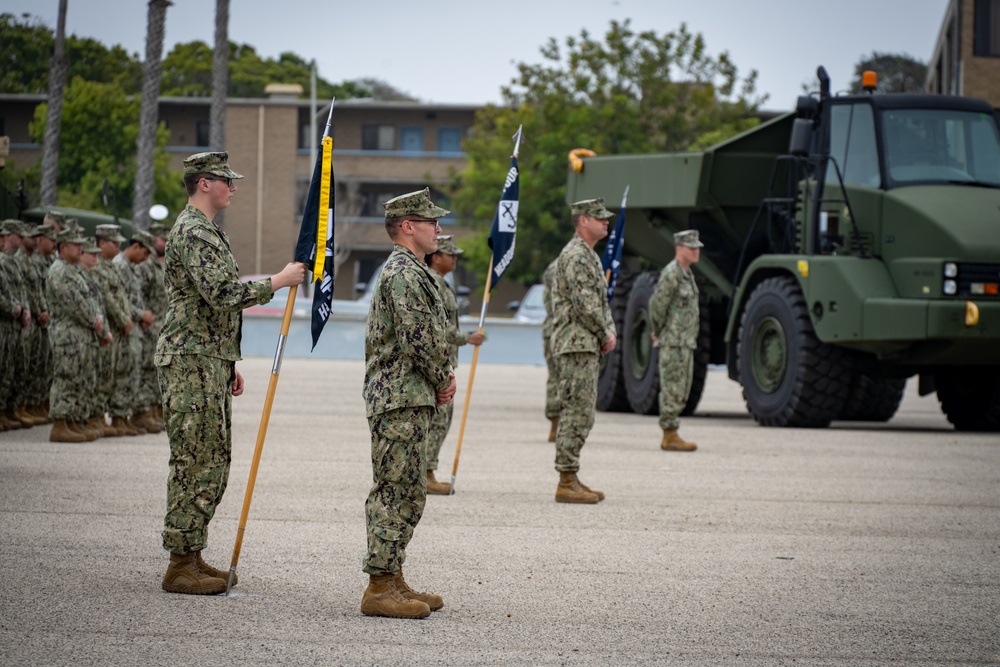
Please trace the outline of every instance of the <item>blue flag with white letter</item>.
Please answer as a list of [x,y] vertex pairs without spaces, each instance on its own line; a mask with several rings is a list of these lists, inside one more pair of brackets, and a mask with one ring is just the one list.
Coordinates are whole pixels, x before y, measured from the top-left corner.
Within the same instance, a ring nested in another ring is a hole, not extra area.
[[609,237],[602,258],[602,266],[604,270],[607,283],[607,298],[610,303],[613,296],[618,276],[620,271],[622,252],[624,243],[625,221],[625,212],[628,190],[628,185],[624,193],[620,210],[616,219],[616,224]]
[[491,286],[496,286],[512,260],[514,252],[519,200],[519,177],[516,153],[511,159],[511,165],[507,175],[497,210],[494,217],[488,243],[493,252]]

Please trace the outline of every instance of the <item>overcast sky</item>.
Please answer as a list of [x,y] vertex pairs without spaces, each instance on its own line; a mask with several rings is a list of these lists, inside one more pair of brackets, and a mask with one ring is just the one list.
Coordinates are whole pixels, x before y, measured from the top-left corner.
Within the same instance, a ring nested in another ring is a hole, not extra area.
[[[229,41],[252,45],[261,56],[274,57],[287,50],[317,62],[320,76],[332,82],[361,78],[378,78],[425,102],[481,104],[500,101],[500,89],[516,75],[515,62],[540,63],[540,47],[553,37],[560,43],[584,29],[602,38],[612,20],[631,19],[634,31],[653,30],[663,35],[685,22],[691,32],[702,34],[712,55],[727,50],[742,74],[758,70],[758,92],[770,95],[764,109],[791,109],[804,84],[812,82],[817,64],[827,67],[834,91],[848,87],[856,61],[873,51],[904,53],[925,61],[930,59],[948,0],[757,0],[506,0],[498,3],[479,0],[360,0],[319,2],[315,0],[230,0]],[[143,0],[68,0],[67,33],[120,45],[135,54],[145,54],[147,3]],[[214,44],[214,3],[210,0],[174,0],[167,12],[164,56],[175,43],[198,40]],[[0,0],[0,12],[35,14],[54,30],[60,0]]]

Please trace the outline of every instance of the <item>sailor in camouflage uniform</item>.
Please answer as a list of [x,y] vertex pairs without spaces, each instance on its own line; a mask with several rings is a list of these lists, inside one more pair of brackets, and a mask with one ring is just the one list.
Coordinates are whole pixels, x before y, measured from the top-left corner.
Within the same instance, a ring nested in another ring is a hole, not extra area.
[[125,423],[130,435],[136,434],[155,433],[161,430],[158,424],[144,421],[148,407],[140,401],[140,377],[144,339],[154,320],[153,313],[147,308],[143,299],[138,267],[156,250],[152,235],[144,230],[134,230],[126,248],[111,261],[117,267],[128,291],[129,315],[134,324],[127,336],[127,345],[120,348],[121,353],[120,366],[125,374],[112,400],[116,410],[123,406],[131,415]]
[[45,380],[45,374],[49,353],[48,326],[49,316],[47,302],[45,298],[45,281],[49,264],[46,258],[42,257],[38,249],[38,239],[43,238],[52,229],[39,225],[26,230],[23,240],[21,260],[22,270],[35,297],[35,307],[32,311],[34,323],[30,330],[25,388],[25,414],[35,420],[35,424],[47,423],[47,408],[49,387]]
[[99,402],[104,405],[112,423],[104,429],[107,436],[139,435],[139,431],[130,427],[127,422],[130,412],[129,393],[131,372],[131,352],[123,350],[129,343],[129,335],[134,325],[131,316],[128,287],[120,269],[114,265],[113,260],[120,252],[120,244],[127,240],[120,234],[120,226],[115,224],[105,224],[96,226],[96,239],[100,253],[93,274],[104,296],[108,327],[113,333],[112,345],[101,348],[98,353],[98,386]]
[[449,213],[431,202],[427,188],[385,201],[385,227],[395,246],[379,275],[371,301],[365,337],[366,370],[363,392],[371,436],[373,484],[365,505],[368,549],[362,568],[371,577],[360,604],[364,615],[404,618],[423,618],[444,605],[439,595],[414,592],[404,581],[402,571],[406,547],[422,514],[426,498],[424,455],[425,443],[436,407],[451,402],[457,386],[449,364],[450,350],[445,331],[446,316],[436,278],[422,260],[437,249],[438,219]]
[[702,244],[697,229],[674,233],[675,259],[663,268],[649,303],[649,315],[654,344],[659,348],[660,391],[659,396],[660,415],[659,423],[663,433],[661,449],[671,451],[695,451],[696,445],[683,439],[678,435],[679,417],[687,401],[693,378],[693,360],[700,326],[699,291],[690,266],[699,261]]
[[[446,339],[450,346],[449,362],[452,369],[457,369],[458,361],[458,346],[469,344],[476,346],[481,345],[486,338],[482,332],[464,332],[459,329],[459,317],[457,300],[454,290],[445,277],[456,269],[458,258],[464,251],[455,245],[452,235],[438,235],[438,250],[425,256],[425,261],[435,276],[446,313]],[[436,481],[435,476],[440,450],[449,431],[453,416],[454,402],[436,408],[425,447],[426,487],[428,494],[447,495],[452,491],[449,483]]]
[[558,258],[557,256],[546,268],[543,273],[543,303],[546,313],[542,323],[541,330],[543,341],[543,353],[546,361],[547,373],[545,415],[550,421],[549,442],[556,442],[559,417],[558,372],[555,356],[552,352],[551,338],[554,320],[554,313],[552,298]]
[[555,314],[552,337],[552,349],[558,364],[560,413],[556,437],[555,467],[561,476],[555,494],[556,502],[594,504],[604,499],[604,494],[585,485],[578,478],[580,452],[593,425],[596,406],[600,355],[609,353],[617,345],[616,330],[607,299],[607,286],[599,257],[593,249],[597,242],[608,235],[608,223],[615,215],[605,208],[603,199],[593,199],[573,203],[570,208],[576,232],[558,258],[551,303]]
[[[37,226],[36,251],[32,257],[40,274],[43,293],[45,293],[48,271],[56,257],[56,251],[57,231],[54,225],[44,223]],[[38,379],[38,394],[42,401],[42,414],[49,422],[49,397],[53,374],[53,366],[48,324],[44,327],[40,327],[43,340],[39,354]]]
[[137,271],[140,281],[144,305],[153,315],[152,323],[144,333],[142,340],[142,352],[140,357],[139,380],[139,393],[137,402],[140,407],[140,422],[152,427],[146,430],[160,431],[163,427],[160,407],[161,399],[156,370],[153,361],[156,343],[163,324],[167,306],[166,293],[164,285],[164,267],[165,241],[169,231],[169,226],[157,224],[151,226],[150,232],[154,245],[154,250],[145,261],[137,266]]
[[106,296],[97,277],[95,270],[100,250],[95,239],[86,236],[80,260],[81,271],[89,290],[87,296],[97,309],[98,313],[105,323],[105,329],[98,341],[99,347],[90,346],[87,351],[87,358],[80,361],[93,367],[93,385],[88,393],[89,407],[87,426],[101,437],[107,436],[105,416],[107,412],[107,402],[101,391],[102,370],[101,357],[104,352],[111,349],[113,335],[108,321]]
[[35,422],[20,413],[18,402],[21,391],[20,384],[24,378],[24,344],[33,319],[28,297],[20,267],[15,255],[19,247],[24,225],[20,220],[9,219],[0,223],[0,273],[3,277],[3,292],[1,297],[0,348],[2,355],[0,370],[0,424],[7,430],[31,427]]
[[96,439],[99,435],[87,426],[91,406],[90,401],[96,385],[96,364],[91,356],[105,332],[104,322],[95,304],[89,297],[89,289],[82,272],[80,261],[84,239],[76,229],[68,228],[58,234],[58,258],[50,268],[46,283],[46,295],[51,314],[50,339],[53,356],[54,375],[50,393],[50,414],[53,424],[49,440],[56,442],[79,442]]
[[184,182],[189,202],[172,227],[166,248],[165,279],[168,307],[153,359],[158,371],[164,421],[170,442],[170,453],[166,512],[161,544],[170,554],[170,563],[161,585],[166,592],[213,595],[227,590],[227,572],[209,566],[201,557],[208,540],[208,526],[226,489],[231,461],[231,399],[243,393],[243,378],[234,364],[240,357],[242,309],[270,302],[274,291],[304,281],[305,265],[291,262],[270,278],[242,283],[227,235],[213,222],[218,212],[228,207],[236,190],[235,180],[243,177],[230,168],[226,151],[194,154],[184,161]]

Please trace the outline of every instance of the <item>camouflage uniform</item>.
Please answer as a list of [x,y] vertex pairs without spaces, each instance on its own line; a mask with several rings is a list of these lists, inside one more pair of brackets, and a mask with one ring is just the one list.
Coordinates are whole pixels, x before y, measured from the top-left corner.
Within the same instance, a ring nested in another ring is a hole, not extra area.
[[[114,337],[111,345],[101,348],[98,354],[98,390],[99,400],[111,417],[127,418],[130,413],[130,404],[126,399],[131,375],[131,352],[122,350],[130,343],[124,331],[131,316],[128,288],[124,280],[122,271],[110,260],[99,257],[92,274],[103,294],[108,326]],[[126,240],[119,233],[118,225],[102,225],[97,228],[98,239],[108,239],[120,243]],[[123,366],[123,355],[126,362]]]
[[[373,482],[366,504],[368,552],[363,563],[363,571],[374,576],[400,573],[405,558],[405,549],[422,514],[426,499],[425,442],[436,407],[437,393],[450,387],[449,347],[445,331],[445,311],[433,272],[407,248],[397,244],[379,275],[371,302],[365,338],[366,369],[363,393],[371,435]],[[426,190],[396,198],[385,203],[387,218],[414,214],[437,218],[448,213],[430,203]]]
[[8,255],[2,248],[2,239],[11,233],[11,229],[20,229],[20,221],[4,221],[0,236],[0,415],[18,407],[15,403],[17,387],[14,383],[19,379],[16,368],[21,355],[19,347],[23,329],[20,313],[27,305],[22,279],[18,272],[12,255]]
[[160,404],[161,400],[156,368],[153,362],[157,340],[162,327],[167,307],[166,293],[164,283],[164,265],[159,260],[154,249],[147,260],[136,266],[140,280],[142,295],[145,307],[152,312],[154,319],[142,338],[142,352],[140,358],[139,381],[139,394],[137,402],[140,406],[154,406]]
[[[26,405],[40,407],[48,404],[49,386],[48,377],[50,362],[50,348],[47,322],[44,326],[40,321],[41,316],[49,310],[45,294],[47,273],[50,265],[48,260],[36,249],[30,254],[24,253],[24,271],[26,276],[30,276],[33,290],[36,296],[38,310],[32,309],[35,325],[31,327],[30,345],[27,374]],[[26,234],[33,237],[48,236],[49,231],[38,225]]]
[[[51,312],[50,336],[53,358],[53,380],[50,392],[50,415],[53,420],[67,420],[71,422],[85,422],[90,417],[92,397],[96,383],[96,366],[94,360],[99,340],[93,328],[99,314],[95,304],[88,298],[89,290],[81,266],[56,259],[49,271],[46,283],[46,295]],[[83,243],[82,237],[74,236],[76,232],[66,229],[60,235],[60,243]]]
[[543,351],[548,373],[547,377],[546,390],[545,417],[551,420],[559,417],[559,410],[558,369],[555,356],[552,352],[552,334],[554,319],[554,311],[552,301],[552,295],[558,258],[548,265],[543,273],[543,301],[546,312],[541,329],[543,341]]
[[559,373],[559,393],[560,411],[556,443],[555,469],[560,472],[578,472],[580,452],[594,423],[601,346],[616,331],[606,295],[607,286],[598,255],[581,237],[574,236],[564,248],[558,258],[551,298],[555,314],[552,337],[552,352],[556,356]]
[[662,269],[655,289],[649,303],[649,316],[652,329],[657,338],[659,351],[660,393],[660,427],[665,430],[675,430],[679,428],[679,416],[687,401],[693,379],[693,359],[699,331],[699,292],[692,270],[683,268],[675,259]]
[[[53,364],[49,331],[51,323],[51,312],[49,326],[41,328],[43,341],[40,354],[40,362],[38,372],[39,392],[44,404],[48,405],[50,391],[53,375]],[[32,258],[35,262],[41,278],[42,290],[45,294],[48,272],[56,258],[55,251],[46,256],[40,250],[36,250]],[[54,241],[56,237],[56,229],[50,225],[44,224],[37,227],[40,232],[39,236],[44,236]]]
[[[231,386],[236,377],[235,362],[240,359],[242,308],[268,303],[272,297],[270,278],[251,282],[241,282],[227,235],[195,207],[188,205],[179,215],[168,240],[165,265],[165,286],[169,304],[155,351],[164,420],[171,447],[167,493],[167,508],[162,535],[163,548],[177,555],[201,550],[206,547],[208,526],[226,489],[231,461]],[[216,167],[199,163],[194,168],[205,171]],[[186,161],[186,173],[192,160],[211,153],[194,155]]]
[[[101,425],[105,425],[104,417],[108,409],[107,401],[101,391],[102,373],[105,354],[110,350],[110,345],[102,345],[103,334],[97,341],[97,345],[92,349],[88,349],[87,359],[81,359],[81,363],[92,367],[93,384],[87,393],[89,406],[88,417],[97,419]],[[89,269],[81,263],[81,272],[88,289],[85,297],[97,312],[104,323],[104,335],[108,332],[108,318],[106,308],[107,301],[96,274],[96,260],[94,268]],[[95,240],[88,238],[83,248],[83,253],[92,253],[96,255],[99,251]]]
[[127,289],[129,306],[129,316],[134,325],[126,338],[126,344],[120,348],[119,368],[123,379],[116,391],[111,403],[116,411],[126,411],[135,417],[148,406],[140,401],[140,375],[143,349],[143,340],[148,333],[142,329],[141,320],[146,307],[142,294],[142,289],[138,266],[129,260],[124,253],[120,253],[111,262],[117,267]]

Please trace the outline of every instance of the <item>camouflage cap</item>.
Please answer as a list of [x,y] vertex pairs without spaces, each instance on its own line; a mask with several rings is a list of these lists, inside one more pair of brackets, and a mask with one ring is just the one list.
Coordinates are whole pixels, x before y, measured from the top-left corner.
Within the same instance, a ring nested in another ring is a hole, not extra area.
[[608,219],[613,218],[615,214],[605,207],[603,198],[598,198],[580,201],[571,204],[571,214],[574,218],[579,215],[585,215],[600,219]]
[[701,248],[705,246],[699,239],[699,232],[696,230],[687,230],[678,232],[673,235],[675,246],[681,246],[691,248]]
[[85,253],[97,253],[101,252],[100,248],[98,247],[96,239],[92,237],[85,237],[82,250]]
[[57,240],[60,244],[68,243],[75,244],[83,244],[86,240],[79,229],[67,228],[58,233]]
[[407,216],[418,216],[436,219],[446,216],[451,212],[433,204],[430,199],[429,188],[398,196],[383,203],[386,219]]
[[184,160],[184,175],[191,174],[206,173],[225,178],[242,179],[244,176],[236,172],[231,169],[228,163],[228,152],[207,152],[195,154],[190,156]]
[[95,230],[96,238],[99,240],[110,240],[119,243],[125,242],[126,240],[121,234],[121,229],[120,225],[112,224],[102,224],[97,226]]
[[22,221],[15,219],[7,219],[0,223],[0,231],[3,235],[14,234],[21,236],[24,236],[26,231],[26,226]]
[[143,230],[133,230],[131,241],[140,243],[152,253],[156,254],[155,237],[150,232]]
[[150,231],[154,236],[166,239],[169,235],[172,225],[163,223],[155,223],[150,225]]
[[54,226],[49,224],[42,224],[35,227],[36,236],[43,237],[54,241],[57,240],[57,232]]
[[44,230],[42,230],[42,225],[27,225],[23,236],[27,238],[33,238],[44,235]]
[[50,210],[45,214],[44,218],[44,222],[51,221],[57,223],[61,225],[65,224],[66,219],[66,215],[59,211],[55,210]]
[[461,255],[465,251],[455,245],[453,235],[437,235],[438,245],[437,252],[450,255]]
[[65,228],[72,229],[79,231],[82,231],[78,218],[74,217],[67,217],[64,221]]

